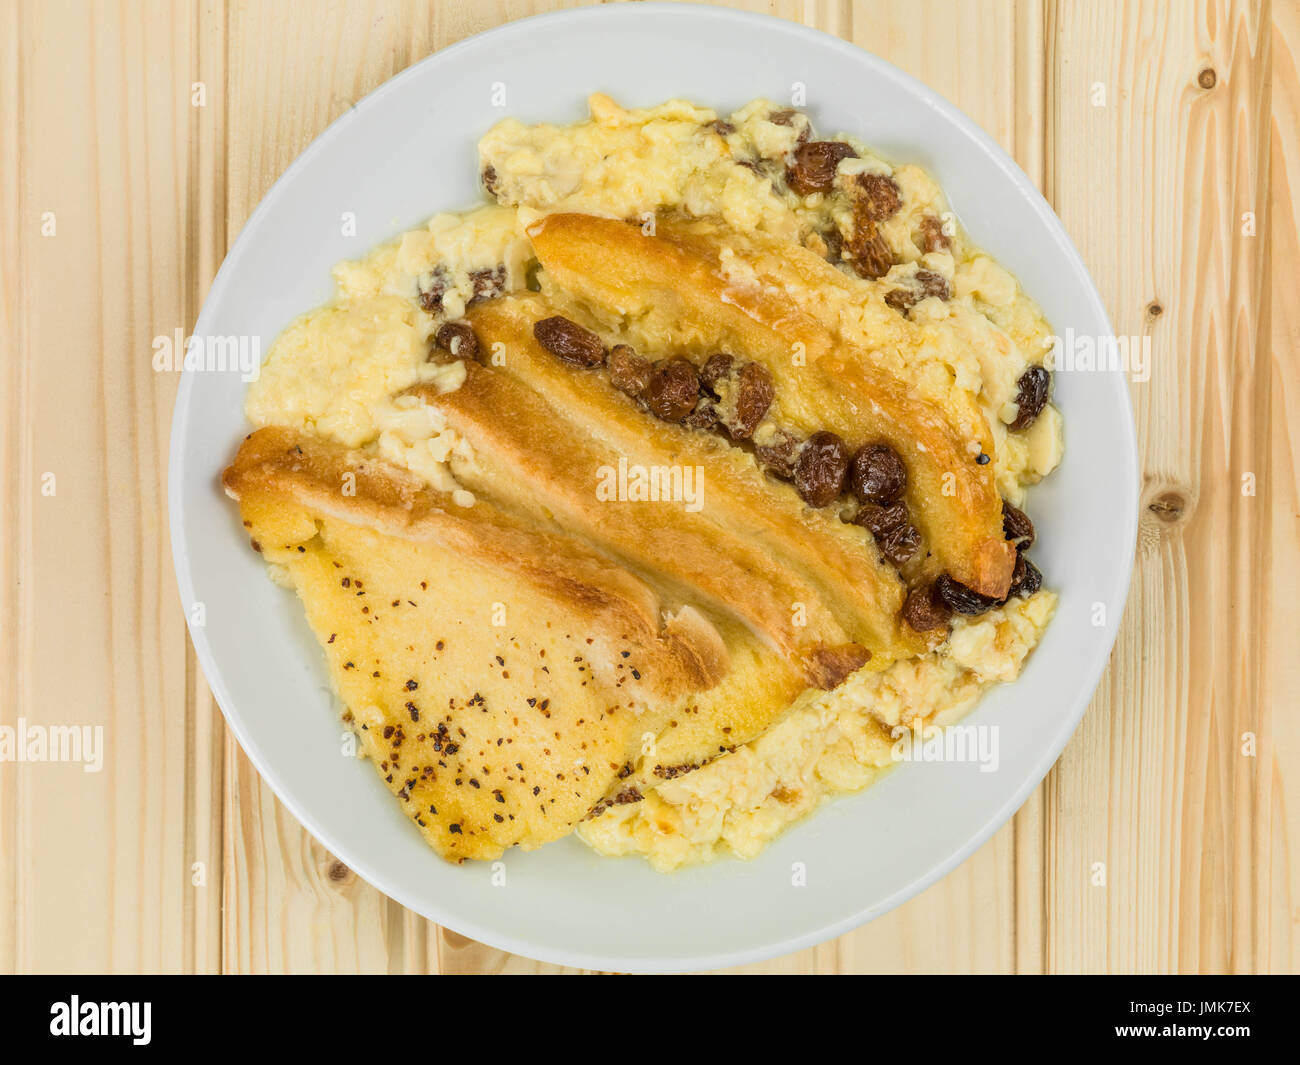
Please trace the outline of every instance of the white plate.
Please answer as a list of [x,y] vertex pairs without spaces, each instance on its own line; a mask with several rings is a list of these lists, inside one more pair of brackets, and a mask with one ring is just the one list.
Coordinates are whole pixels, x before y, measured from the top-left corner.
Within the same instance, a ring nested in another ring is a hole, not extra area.
[[[332,853],[392,898],[447,927],[498,948],[567,965],[620,970],[683,970],[745,963],[814,945],[884,913],[942,877],[992,835],[1032,793],[1075,729],[1105,664],[1124,605],[1136,533],[1137,477],[1133,423],[1125,381],[1119,373],[1058,374],[1056,398],[1065,416],[1067,447],[1064,465],[1030,497],[1040,537],[1034,556],[1060,600],[1058,614],[1018,683],[993,691],[967,721],[1000,726],[1000,768],[983,774],[973,762],[906,764],[873,789],[829,803],[751,862],[728,859],[664,876],[638,859],[603,859],[572,838],[504,859],[505,886],[493,886],[493,864],[446,865],[432,854],[368,764],[341,757],[341,726],[322,660],[294,596],[270,583],[217,479],[249,428],[241,414],[246,385],[237,373],[185,371],[176,402],[170,457],[170,513],[175,564],[186,614],[200,601],[206,618],[190,630],[204,673],[239,743],[285,804]],[[1103,304],[1058,219],[1021,171],[974,123],[922,85],[853,45],[779,19],[676,4],[640,4],[586,9],[518,21],[443,50],[389,81],[333,123],[283,175],[248,221],[212,286],[194,334],[259,338],[262,353],[290,319],[331,296],[330,268],[440,211],[468,205],[479,197],[475,141],[501,117],[568,122],[583,118],[587,93],[604,90],[623,104],[645,106],[679,95],[726,111],[761,95],[787,102],[794,82],[807,84],[807,108],[820,132],[850,131],[896,161],[918,161],[937,177],[972,236],[1020,278],[1057,330],[1103,337],[1111,332]],[[356,236],[342,236],[344,213],[355,214]],[[494,82],[505,87],[506,107],[492,106]],[[793,886],[795,862],[806,868],[806,886]],[[1094,625],[1094,604],[1103,604],[1105,623]]]

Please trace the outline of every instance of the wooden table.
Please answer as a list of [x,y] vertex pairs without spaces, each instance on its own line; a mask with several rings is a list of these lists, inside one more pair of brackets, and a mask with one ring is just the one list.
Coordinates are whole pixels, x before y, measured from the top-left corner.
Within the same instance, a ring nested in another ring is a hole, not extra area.
[[[151,369],[153,338],[191,329],[214,273],[245,219],[281,172],[325,126],[376,85],[442,46],[555,3],[91,3],[0,2],[0,410],[0,497],[7,512],[0,556],[0,722],[103,724],[107,751],[102,773],[66,764],[0,765],[0,970],[526,972],[551,968],[478,945],[415,916],[359,880],[286,814],[226,732],[190,649],[171,566],[165,512],[168,435],[177,376]],[[981,851],[927,893],[853,934],[751,971],[1295,971],[1300,954],[1300,716],[1300,654],[1285,649],[1300,620],[1300,436],[1300,297],[1296,191],[1300,186],[1300,4],[1197,2],[800,2],[744,4],[840,34],[920,77],[972,116],[1011,152],[1053,203],[1097,280],[1119,333],[1152,337],[1153,376],[1132,386],[1144,479],[1136,572],[1111,665],[1079,731],[1037,794]]]

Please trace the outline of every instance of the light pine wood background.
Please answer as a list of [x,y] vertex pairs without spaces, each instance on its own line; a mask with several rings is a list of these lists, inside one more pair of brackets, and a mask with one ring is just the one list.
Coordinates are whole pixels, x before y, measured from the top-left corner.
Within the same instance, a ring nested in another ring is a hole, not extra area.
[[[176,377],[151,370],[152,338],[191,328],[223,254],[273,180],[330,121],[398,70],[465,36],[559,4],[448,0],[302,4],[211,0],[141,3],[0,0],[0,501],[0,723],[102,723],[109,751],[102,774],[67,765],[0,765],[0,971],[448,972],[558,971],[472,942],[415,916],[362,882],[287,815],[227,734],[189,645],[172,569],[166,528],[166,455]],[[1300,656],[1289,646],[1300,621],[1300,286],[1300,2],[798,1],[741,4],[840,34],[921,78],[972,116],[1014,155],[1056,208],[1098,282],[1118,333],[1152,336],[1153,377],[1132,387],[1144,481],[1136,573],[1110,667],[1078,732],[1037,794],[984,848],[935,887],[871,925],[815,949],[746,968],[753,972],[1295,971],[1300,957]],[[191,106],[192,83],[206,85],[206,107]],[[41,495],[44,474],[56,475],[56,495]]]

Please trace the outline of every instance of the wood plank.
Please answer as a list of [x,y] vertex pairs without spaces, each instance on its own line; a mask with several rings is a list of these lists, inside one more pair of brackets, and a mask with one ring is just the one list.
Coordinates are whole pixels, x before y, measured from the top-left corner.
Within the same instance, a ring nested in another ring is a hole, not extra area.
[[[27,441],[26,394],[26,362],[22,355],[27,324],[25,311],[29,272],[24,256],[28,242],[23,239],[24,230],[31,226],[24,203],[21,168],[14,165],[0,168],[0,215],[18,222],[0,227],[0,341],[15,357],[0,360],[0,495],[10,501],[30,499],[31,483]],[[20,610],[23,600],[20,580],[31,545],[25,522],[19,521],[0,544],[0,724],[13,727],[18,713],[18,687],[22,669]],[[0,973],[11,974],[17,971],[23,864],[19,848],[20,803],[18,773],[0,769]],[[0,8],[0,158],[20,160],[22,138],[19,117],[24,113],[20,9],[13,4]]]
[[1300,660],[1287,646],[1287,635],[1300,628],[1300,605],[1293,592],[1300,587],[1300,438],[1295,427],[1300,425],[1300,308],[1297,304],[1294,263],[1300,262],[1300,4],[1272,4],[1266,83],[1269,89],[1267,226],[1260,233],[1265,245],[1264,294],[1268,302],[1261,312],[1262,329],[1269,346],[1259,354],[1261,376],[1267,374],[1269,400],[1260,432],[1267,435],[1267,479],[1271,498],[1254,500],[1269,531],[1262,571],[1265,575],[1262,643],[1259,750],[1255,801],[1259,819],[1250,847],[1243,847],[1238,861],[1242,875],[1254,882],[1260,910],[1252,932],[1254,971],[1291,974],[1300,971],[1300,938],[1294,929],[1300,917],[1300,871],[1297,866],[1294,826],[1300,825],[1300,784],[1295,777],[1300,761],[1300,722],[1293,711],[1300,686]]
[[157,2],[132,11],[67,1],[6,7],[7,40],[18,44],[3,80],[17,123],[4,131],[19,173],[4,185],[18,249],[5,263],[17,262],[17,313],[6,297],[5,334],[15,339],[4,377],[5,401],[5,470],[20,533],[5,542],[6,626],[19,653],[4,690],[3,723],[102,727],[104,760],[101,772],[85,772],[77,763],[4,766],[5,900],[13,922],[0,937],[4,967],[20,971],[185,970],[213,967],[219,895],[191,887],[192,862],[215,864],[209,802],[200,800],[215,765],[200,739],[199,708],[186,704],[187,643],[168,552],[165,494],[167,442],[176,378],[151,369],[152,339],[183,327],[194,312],[199,273],[215,266],[210,230],[207,253],[186,250],[187,231],[203,232],[186,199],[194,119],[188,98],[200,18],[195,10]]
[[[1132,386],[1144,480],[1142,520],[1133,590],[1109,671],[1086,719],[1049,781],[1047,798],[1048,962],[1054,971],[1238,971],[1255,967],[1261,947],[1253,932],[1268,910],[1268,888],[1255,881],[1248,852],[1263,831],[1268,849],[1287,847],[1281,818],[1271,818],[1255,776],[1260,760],[1240,754],[1242,732],[1270,735],[1272,714],[1258,677],[1269,672],[1266,584],[1253,577],[1270,541],[1269,420],[1271,386],[1264,325],[1267,240],[1242,234],[1241,215],[1254,210],[1263,234],[1267,227],[1269,69],[1266,28],[1257,5],[1135,3],[1107,8],[1061,3],[1049,7],[1051,126],[1048,143],[1048,191],[1098,282],[1118,333],[1152,337],[1152,380]],[[1253,471],[1260,480],[1256,496],[1242,496],[1241,475]],[[1093,885],[1094,863],[1105,864],[1106,886]],[[1093,106],[1097,84],[1106,92],[1105,106]]]

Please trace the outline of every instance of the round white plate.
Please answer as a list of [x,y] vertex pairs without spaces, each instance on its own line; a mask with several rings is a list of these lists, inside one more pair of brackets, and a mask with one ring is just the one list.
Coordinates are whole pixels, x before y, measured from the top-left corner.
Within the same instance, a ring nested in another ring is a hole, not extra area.
[[[179,387],[171,441],[169,499],[174,559],[187,617],[204,616],[190,631],[203,671],[239,743],[285,804],[329,850],[384,893],[442,925],[498,948],[567,965],[618,970],[685,970],[746,963],[813,945],[879,916],[940,878],[975,850],[1024,802],[1057,758],[1084,711],[1108,657],[1125,601],[1136,533],[1137,475],[1133,422],[1125,381],[1119,372],[1058,374],[1055,397],[1066,418],[1067,451],[1061,468],[1030,496],[1038,531],[1035,559],[1060,598],[1058,614],[1018,683],[993,691],[966,722],[999,726],[999,768],[983,773],[975,762],[906,764],[870,790],[829,803],[750,862],[727,859],[664,876],[640,860],[599,858],[574,837],[504,859],[505,885],[493,886],[495,862],[447,866],[429,850],[368,764],[341,756],[341,725],[320,654],[295,596],[271,583],[218,479],[249,428],[241,411],[247,385],[238,373],[187,369]],[[896,161],[918,161],[936,176],[971,236],[1019,277],[1058,331],[1102,337],[1112,332],[1096,289],[1058,219],[1022,172],[974,123],[922,85],[853,45],[779,19],[674,3],[591,8],[518,21],[445,49],[387,82],[328,128],[281,177],[244,227],[212,286],[194,334],[256,341],[262,354],[293,317],[332,296],[330,268],[440,211],[468,206],[480,197],[475,142],[502,117],[567,122],[585,117],[585,96],[603,90],[625,105],[648,106],[678,95],[726,111],[761,95],[787,103],[794,83],[806,85],[807,108],[820,132],[850,131]],[[355,236],[342,235],[344,214],[355,215]],[[494,89],[504,88],[505,106],[494,106]]]

